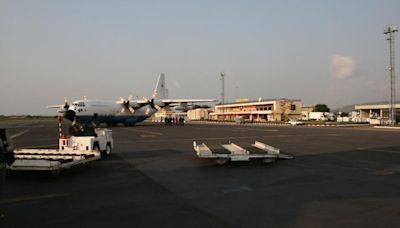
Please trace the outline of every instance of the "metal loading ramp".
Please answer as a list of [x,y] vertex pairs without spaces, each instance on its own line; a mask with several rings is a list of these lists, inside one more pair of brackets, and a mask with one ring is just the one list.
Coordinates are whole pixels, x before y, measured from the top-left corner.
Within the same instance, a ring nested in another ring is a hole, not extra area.
[[238,145],[233,143],[224,144],[220,145],[226,150],[224,151],[213,152],[205,143],[198,144],[196,141],[193,141],[193,146],[197,156],[200,158],[213,158],[217,163],[222,165],[229,161],[248,161],[251,159],[262,159],[263,163],[268,163],[273,162],[277,159],[292,159],[293,156],[285,154],[280,153],[279,149],[266,144],[261,142],[256,141],[248,147],[244,148]]

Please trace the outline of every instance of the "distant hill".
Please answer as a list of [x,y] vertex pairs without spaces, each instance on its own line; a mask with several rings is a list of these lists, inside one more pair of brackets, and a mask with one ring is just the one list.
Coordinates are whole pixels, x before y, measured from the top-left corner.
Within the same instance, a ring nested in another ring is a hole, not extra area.
[[[340,108],[332,109],[332,112],[350,112],[354,110],[355,105],[372,105],[387,104],[390,102],[388,101],[378,101],[376,102],[367,102],[363,103],[355,104],[344,106]],[[400,101],[397,101],[394,103],[399,104],[400,102]]]
[[353,105],[349,105],[334,109],[333,109],[330,111],[335,113],[338,112],[344,112],[348,113],[354,110],[355,104],[351,104]]

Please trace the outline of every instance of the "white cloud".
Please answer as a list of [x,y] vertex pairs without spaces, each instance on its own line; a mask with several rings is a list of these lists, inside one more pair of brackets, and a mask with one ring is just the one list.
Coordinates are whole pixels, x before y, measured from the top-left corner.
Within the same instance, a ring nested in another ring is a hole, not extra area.
[[356,67],[356,62],[354,58],[350,56],[334,55],[332,55],[330,63],[333,70],[333,73],[336,78],[343,79],[349,78],[353,73]]

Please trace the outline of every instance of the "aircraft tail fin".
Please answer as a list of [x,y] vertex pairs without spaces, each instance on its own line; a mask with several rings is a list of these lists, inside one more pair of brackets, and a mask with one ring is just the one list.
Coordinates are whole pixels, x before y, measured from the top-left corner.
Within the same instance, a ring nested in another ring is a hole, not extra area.
[[161,73],[159,77],[155,88],[153,92],[152,98],[156,100],[167,99],[168,97],[168,90],[165,85],[165,77],[164,73]]

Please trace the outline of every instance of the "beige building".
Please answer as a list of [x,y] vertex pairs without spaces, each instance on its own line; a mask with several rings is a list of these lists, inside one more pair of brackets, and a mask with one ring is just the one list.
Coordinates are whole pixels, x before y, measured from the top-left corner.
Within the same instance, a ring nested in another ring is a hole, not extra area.
[[309,120],[309,116],[312,111],[313,113],[314,107],[315,106],[303,106],[302,108],[301,115],[302,113],[302,118],[300,119],[305,120]]
[[[369,104],[355,105],[355,109],[358,114],[360,119],[363,121],[368,121],[372,119],[386,119],[386,121],[389,117],[389,109],[390,105],[387,103],[373,103]],[[395,107],[397,120],[399,121],[400,117],[400,104],[398,103],[393,106]]]
[[210,118],[209,113],[210,115],[211,110],[202,108],[197,108],[199,109],[188,110],[187,113],[187,118],[190,120],[209,120]]
[[161,122],[165,120],[165,118],[171,118],[182,117],[186,118],[187,115],[186,112],[176,112],[169,108],[163,108],[157,112],[149,118],[150,120],[158,122]]
[[264,100],[260,99],[257,101],[245,101],[220,105],[215,105],[215,112],[210,114],[213,120],[234,120],[239,117],[249,120],[254,121],[287,121],[293,119],[301,119],[302,115],[302,105],[303,105],[301,100],[283,99]]

